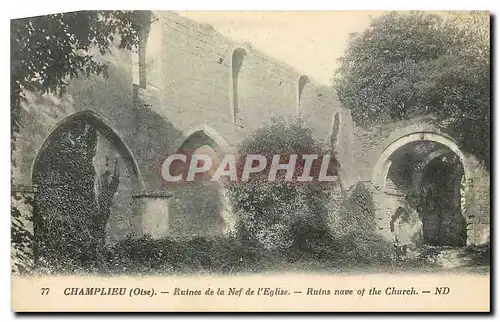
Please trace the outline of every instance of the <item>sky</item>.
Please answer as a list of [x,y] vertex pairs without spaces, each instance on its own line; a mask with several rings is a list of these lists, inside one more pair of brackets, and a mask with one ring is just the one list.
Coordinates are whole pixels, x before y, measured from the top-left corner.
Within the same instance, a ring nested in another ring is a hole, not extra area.
[[349,34],[353,32],[360,32],[369,26],[371,18],[384,13],[379,11],[259,11],[176,11],[181,15],[198,22],[210,24],[223,35],[237,42],[244,43],[249,43],[258,50],[272,57],[287,63],[320,84],[330,85],[333,75],[338,63],[337,59],[341,57],[346,48]]

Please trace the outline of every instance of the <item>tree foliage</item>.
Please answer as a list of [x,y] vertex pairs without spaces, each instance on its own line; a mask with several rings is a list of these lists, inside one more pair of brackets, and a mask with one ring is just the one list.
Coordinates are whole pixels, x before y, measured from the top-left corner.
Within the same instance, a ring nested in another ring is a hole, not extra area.
[[23,91],[28,91],[59,94],[64,93],[70,80],[83,74],[87,76],[94,74],[107,76],[107,63],[96,58],[96,54],[105,54],[110,52],[119,39],[118,47],[123,49],[132,50],[138,46],[140,28],[143,22],[144,13],[131,11],[79,11],[11,20],[11,87],[12,127],[15,132],[19,127],[18,111],[20,102],[23,97]]
[[487,12],[468,12],[435,14],[420,12],[391,12],[374,19],[369,27],[364,32],[351,35],[347,49],[340,61],[340,65],[334,77],[334,85],[344,106],[352,111],[353,118],[360,126],[366,126],[411,118],[423,115],[433,115],[442,124],[446,124],[444,130],[450,133],[462,146],[466,151],[474,154],[489,167],[490,133],[490,20]]
[[[228,185],[229,195],[233,209],[239,216],[237,229],[240,237],[245,240],[256,243],[265,249],[307,248],[312,236],[325,231],[327,226],[327,216],[325,182],[308,182],[307,184],[281,180],[279,176],[276,181],[268,181],[267,177],[252,179],[247,182],[232,182]],[[273,154],[279,154],[283,158],[292,154],[316,154],[321,155],[324,151],[320,144],[313,138],[311,129],[307,127],[299,121],[289,123],[278,120],[261,128],[243,142],[239,150],[240,155],[257,154],[268,156],[268,166]],[[300,172],[298,165],[294,173]]]
[[[62,95],[66,90],[70,80],[77,77],[87,77],[94,74],[107,77],[107,62],[100,60],[97,56],[110,53],[114,47],[133,51],[139,43],[141,29],[150,17],[148,12],[136,11],[80,11],[11,20],[11,153],[15,148],[15,137],[23,123],[20,117],[21,104],[25,97],[24,93],[28,91],[44,94],[51,93]],[[33,243],[33,237],[31,232],[25,229],[25,223],[33,218],[25,218],[18,208],[23,206],[18,203],[19,198],[12,188],[12,202],[11,206],[12,226],[11,231],[13,251],[12,255],[27,263],[25,251]],[[53,240],[63,246],[66,239],[56,238]],[[17,271],[25,271],[29,267],[17,267]],[[29,198],[25,198],[26,202],[31,203]],[[74,160],[67,164],[76,164]],[[67,181],[70,186],[76,186]],[[84,169],[74,173],[81,173]],[[14,159],[11,164],[15,166]],[[55,225],[61,224],[54,221]],[[69,243],[65,246],[71,247]]]

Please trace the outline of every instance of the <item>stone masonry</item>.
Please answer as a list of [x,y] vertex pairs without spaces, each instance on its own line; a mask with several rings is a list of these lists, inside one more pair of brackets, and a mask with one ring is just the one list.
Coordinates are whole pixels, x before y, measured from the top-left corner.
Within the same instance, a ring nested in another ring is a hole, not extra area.
[[[385,182],[391,154],[406,144],[422,140],[436,141],[447,147],[459,156],[464,168],[466,184],[466,198],[467,244],[482,244],[488,242],[490,225],[489,174],[474,157],[461,152],[455,141],[432,126],[428,119],[423,118],[374,127],[369,130],[359,128],[353,123],[349,110],[343,108],[330,87],[319,86],[293,68],[252,48],[249,44],[239,44],[225,38],[211,27],[197,23],[170,12],[152,12],[152,24],[147,28],[138,54],[117,50],[101,58],[110,64],[108,80],[95,76],[73,80],[63,98],[30,93],[22,108],[22,128],[16,139],[13,173],[13,188],[19,194],[37,189],[33,180],[39,154],[50,139],[51,133],[70,120],[84,116],[99,125],[100,133],[108,138],[102,145],[114,144],[116,148],[102,147],[97,153],[112,153],[127,161],[120,161],[126,182],[119,187],[121,202],[134,210],[112,220],[120,223],[114,234],[113,227],[108,227],[109,243],[127,236],[127,226],[134,235],[150,234],[155,238],[169,236],[200,235],[225,234],[230,211],[218,187],[205,188],[206,195],[195,192],[201,187],[178,187],[170,190],[161,179],[160,169],[164,159],[187,145],[196,148],[206,145],[219,153],[234,151],[239,143],[272,118],[300,116],[309,122],[317,139],[327,145],[335,117],[338,121],[336,156],[341,165],[340,178],[346,190],[361,181],[370,183],[376,203],[381,233],[391,239],[388,222],[399,201],[386,190]],[[204,195],[217,200],[207,205]],[[31,208],[23,207],[27,219]],[[116,206],[114,212],[122,211]]]

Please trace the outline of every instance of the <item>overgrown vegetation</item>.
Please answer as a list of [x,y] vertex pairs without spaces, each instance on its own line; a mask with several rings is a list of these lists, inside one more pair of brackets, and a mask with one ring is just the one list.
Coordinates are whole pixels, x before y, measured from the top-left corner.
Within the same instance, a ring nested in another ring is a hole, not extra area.
[[[109,54],[115,46],[127,50],[134,50],[138,47],[141,28],[147,27],[150,17],[147,11],[78,11],[11,20],[11,39],[10,43],[11,61],[11,101],[10,105],[11,117],[11,153],[12,166],[16,166],[12,154],[15,149],[15,137],[23,125],[21,117],[21,105],[25,98],[25,92],[46,93],[52,93],[58,95],[64,94],[71,79],[83,76],[98,75],[107,76],[108,63],[99,59],[97,54]],[[15,191],[11,188],[11,232],[13,252],[11,256],[22,257],[28,256],[25,252],[25,248],[31,248],[35,238],[30,231],[25,229],[24,222],[33,220],[29,218],[24,218],[18,208],[18,197]],[[29,268],[18,264],[17,271],[24,272]],[[31,199],[27,198],[25,202],[32,206]],[[72,159],[70,163],[78,162],[78,159]]]
[[358,183],[353,189],[348,198],[342,202],[341,206],[338,213],[332,215],[332,231],[335,237],[335,242],[342,251],[344,257],[354,259],[355,261],[371,263],[372,262],[390,262],[394,254],[393,244],[384,239],[378,232],[375,216],[375,208],[373,198],[371,192],[362,183]]
[[[38,243],[36,249],[37,267],[41,272],[94,273],[122,274],[127,273],[215,273],[252,272],[290,267],[333,266],[349,264],[389,264],[393,258],[393,245],[378,235],[373,200],[370,190],[362,184],[357,185],[333,214],[329,209],[329,184],[315,182],[306,184],[281,180],[270,182],[256,177],[248,182],[232,182],[227,186],[232,205],[239,218],[234,236],[221,238],[198,237],[188,240],[166,238],[155,240],[148,236],[126,239],[111,247],[104,247],[103,242],[108,214],[101,209],[94,193],[94,171],[92,161],[96,133],[79,123],[68,132],[77,134],[57,138],[40,158],[44,167],[39,173],[40,190],[34,202]],[[430,114],[447,121],[447,130],[455,133],[465,147],[489,165],[489,30],[486,38],[484,20],[453,15],[448,19],[424,13],[397,14],[393,13],[375,20],[367,31],[352,38],[334,83],[344,105],[352,110],[352,115],[359,124],[363,125]],[[82,74],[106,75],[106,64],[95,60],[90,51],[95,47],[102,53],[110,52],[115,35],[121,35],[120,47],[131,50],[139,42],[133,12],[78,12],[25,19],[12,22],[12,55],[11,104],[13,137],[21,125],[19,113],[23,90],[63,94],[70,79]],[[257,153],[267,155],[320,154],[329,153],[313,138],[311,129],[299,121],[289,122],[277,121],[263,127],[244,141],[240,148],[241,155]],[[12,243],[20,252],[33,238],[23,227],[19,203],[12,202]],[[489,255],[489,249],[476,251],[480,262]]]
[[[303,185],[295,180],[288,181],[284,180],[284,173],[278,173],[276,182],[267,180],[268,171],[264,171],[264,177],[252,176],[248,182],[232,182],[228,184],[229,197],[234,210],[238,215],[237,234],[243,241],[255,244],[267,250],[277,250],[292,247],[296,249],[306,250],[311,248],[311,239],[309,235],[322,236],[326,234],[325,230],[327,226],[327,200],[324,193],[326,187],[324,183],[315,181]],[[283,121],[276,121],[263,127],[243,142],[238,153],[243,157],[250,154],[258,154],[268,156],[268,170],[271,162],[272,155],[279,154],[282,160],[293,154],[316,154],[321,155],[325,153],[321,146],[314,140],[311,129],[304,126],[298,121],[287,123]],[[301,166],[297,166],[294,175],[298,175]]]
[[470,260],[470,265],[473,266],[486,265],[486,266],[491,264],[491,244],[489,243],[484,245],[478,246],[468,246],[465,248],[465,252],[466,256],[468,256]]
[[373,19],[369,28],[360,33],[352,35],[334,79],[334,86],[343,105],[351,110],[353,118],[358,125],[369,126],[394,121],[410,119],[417,116],[434,116],[437,124],[459,142],[464,150],[477,156],[489,170],[490,154],[490,95],[490,17],[488,11],[478,12],[473,11],[436,14],[424,12],[392,12]]
[[[98,130],[84,120],[79,120],[71,123],[60,129],[52,135],[50,144],[40,154],[35,171],[34,182],[38,184],[38,192],[35,196],[34,204],[35,244],[35,256],[38,264],[43,262],[83,267],[91,267],[98,258],[104,245],[106,225],[110,214],[109,209],[112,196],[117,188],[108,192],[102,186],[97,193],[95,187],[95,172],[93,161],[97,144]],[[109,197],[106,203],[104,196]]]
[[[309,269],[335,267],[339,265],[373,264],[388,263],[391,257],[389,244],[376,234],[374,206],[370,191],[361,184],[355,187],[349,197],[342,202],[337,213],[329,213],[330,183],[314,182],[302,183],[281,180],[273,181],[254,179],[247,182],[230,182],[227,187],[232,204],[239,217],[236,230],[231,236],[218,238],[196,237],[190,240],[166,238],[155,240],[148,236],[137,238],[128,238],[111,247],[99,247],[98,237],[92,229],[92,212],[99,214],[92,195],[82,196],[88,203],[80,203],[65,196],[59,204],[51,204],[63,193],[71,193],[68,183],[81,187],[87,182],[85,191],[92,191],[92,180],[82,181],[61,170],[69,159],[75,158],[73,154],[62,156],[57,152],[64,142],[58,142],[56,150],[42,157],[53,158],[47,164],[54,167],[41,172],[41,180],[48,185],[59,183],[57,187],[47,187],[38,204],[39,239],[44,241],[38,252],[38,271],[45,272],[128,274],[176,273],[245,273],[292,268]],[[265,154],[279,153],[283,155],[325,152],[312,136],[310,128],[298,121],[287,122],[277,121],[263,127],[241,145],[240,153],[244,155],[257,152]],[[81,164],[74,164],[91,172],[70,171],[76,175],[94,178],[90,161],[80,157]],[[84,154],[93,148],[92,132],[88,132],[90,136],[75,153]],[[45,228],[48,223],[55,224],[49,234]],[[72,215],[66,214],[72,208]]]

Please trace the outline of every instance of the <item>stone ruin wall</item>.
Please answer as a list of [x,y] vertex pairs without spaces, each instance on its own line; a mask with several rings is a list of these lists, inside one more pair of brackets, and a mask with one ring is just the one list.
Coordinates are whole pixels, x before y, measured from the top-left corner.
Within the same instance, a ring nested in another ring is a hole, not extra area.
[[[71,116],[90,111],[123,141],[136,167],[137,175],[133,189],[133,204],[140,217],[135,224],[143,229],[138,233],[148,233],[158,238],[169,234],[168,200],[171,195],[164,189],[160,174],[161,164],[166,156],[174,152],[184,140],[200,128],[213,137],[219,137],[225,149],[232,150],[246,137],[273,117],[292,117],[299,114],[308,119],[318,140],[327,144],[332,128],[334,116],[338,113],[340,120],[336,151],[336,155],[341,165],[340,177],[346,191],[360,181],[373,185],[373,171],[378,158],[390,142],[412,131],[435,130],[425,119],[400,122],[365,130],[355,126],[349,111],[342,108],[332,89],[317,85],[310,79],[299,91],[299,81],[302,75],[293,68],[265,55],[246,44],[238,44],[225,38],[210,27],[192,21],[170,12],[155,12],[156,17],[137,57],[128,52],[117,50],[102,58],[110,63],[109,79],[105,80],[97,76],[73,80],[63,98],[30,94],[21,111],[22,129],[16,137],[16,149],[13,153],[13,189],[23,194],[35,189],[31,181],[33,167],[38,153],[53,130]],[[489,173],[471,159],[467,161],[473,170],[470,194],[468,229],[468,243],[483,243],[489,240],[490,214]],[[245,53],[238,76],[238,107],[234,107],[233,54],[237,48]],[[375,185],[373,189],[378,211],[377,215],[382,227],[387,227],[387,218],[384,214],[384,204]],[[128,233],[122,227],[118,236]]]

